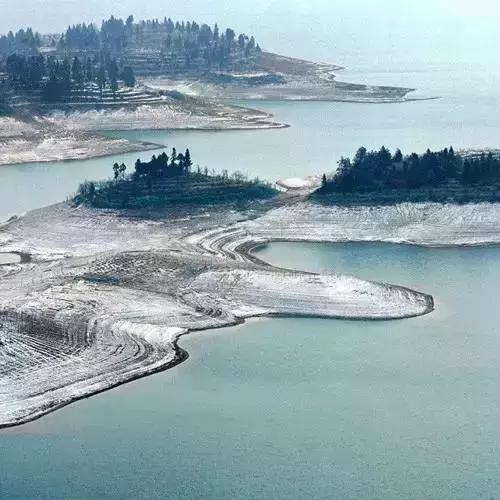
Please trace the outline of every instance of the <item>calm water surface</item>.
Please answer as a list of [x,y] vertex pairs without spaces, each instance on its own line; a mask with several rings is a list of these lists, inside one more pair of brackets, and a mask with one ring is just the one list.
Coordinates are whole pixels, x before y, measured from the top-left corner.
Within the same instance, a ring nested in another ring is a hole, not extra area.
[[[341,72],[338,77],[345,80],[419,88],[417,97],[441,96],[438,100],[392,104],[323,103],[319,102],[240,102],[240,104],[259,108],[275,115],[275,120],[292,125],[289,129],[250,131],[214,132],[186,131],[148,131],[116,132],[109,135],[149,141],[180,149],[190,148],[195,162],[210,169],[233,171],[237,170],[273,181],[282,178],[315,174],[332,171],[341,155],[352,155],[360,145],[377,149],[383,144],[393,149],[400,146],[405,151],[423,151],[428,148],[441,148],[451,144],[457,147],[500,147],[500,124],[497,111],[500,107],[500,73],[493,70],[477,71],[462,67],[455,70],[435,71],[408,71],[384,73]],[[157,151],[118,155],[113,157],[80,161],[0,167],[0,221],[10,216],[63,200],[76,191],[78,184],[84,180],[109,178],[114,161],[125,162],[131,169],[137,157],[146,159]]]
[[392,499],[407,498],[496,498],[500,489],[500,447],[500,333],[498,325],[500,266],[500,248],[434,249],[378,244],[351,244],[339,245],[275,243],[261,250],[258,255],[274,264],[317,271],[339,271],[410,286],[435,295],[437,311],[425,317],[391,322],[360,322],[299,319],[271,319],[252,321],[240,327],[189,335],[180,342],[192,355],[187,362],[176,368],[77,403],[33,423],[0,433],[0,496],[7,498],[41,497],[60,498],[362,498]]
[[[180,342],[192,355],[187,362],[170,371],[135,382],[75,404],[31,424],[0,433],[0,498],[381,498],[496,498],[500,491],[500,389],[500,334],[498,323],[500,268],[500,248],[436,249],[374,244],[325,245],[276,243],[260,250],[259,256],[278,265],[317,271],[336,271],[408,286],[435,295],[436,312],[421,318],[388,322],[357,322],[302,319],[256,320],[239,327],[189,335]],[[351,154],[359,145],[399,147],[420,151],[428,147],[499,146],[500,129],[498,118],[500,78],[498,72],[469,72],[463,69],[458,72],[345,73],[345,80],[418,87],[420,96],[441,95],[439,100],[388,105],[367,105],[343,103],[249,103],[270,112],[293,127],[284,130],[236,132],[136,132],[119,134],[182,148],[189,146],[196,161],[208,168],[238,170],[273,179],[333,170],[340,154]],[[91,160],[0,168],[0,219],[58,201],[70,195],[82,180],[108,177],[114,157]],[[150,153],[123,155],[117,160],[132,164],[136,157],[147,158]]]

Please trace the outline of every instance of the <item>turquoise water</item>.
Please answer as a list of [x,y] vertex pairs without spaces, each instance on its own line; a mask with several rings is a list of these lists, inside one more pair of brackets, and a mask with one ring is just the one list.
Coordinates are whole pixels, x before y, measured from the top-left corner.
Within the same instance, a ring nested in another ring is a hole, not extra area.
[[192,356],[176,368],[74,404],[33,423],[0,433],[0,497],[5,498],[353,498],[397,499],[402,498],[495,498],[500,490],[499,462],[500,416],[500,333],[498,327],[500,248],[435,249],[379,244],[273,244],[257,252],[260,257],[278,265],[320,271],[336,270],[413,287],[434,294],[437,311],[425,317],[389,322],[360,322],[301,319],[264,319],[251,321],[242,326],[185,336],[180,343]]
[[[180,342],[191,354],[187,362],[171,370],[74,404],[26,426],[0,432],[0,498],[381,498],[487,498],[499,496],[500,478],[498,473],[500,426],[500,337],[498,328],[500,248],[438,249],[372,244],[325,245],[275,243],[261,250],[258,256],[278,265],[318,271],[337,271],[412,287],[435,296],[436,311],[425,317],[393,322],[356,322],[303,319],[255,320],[238,327],[189,335]],[[271,179],[322,172],[333,168],[340,154],[350,154],[361,144],[421,151],[428,147],[499,146],[500,129],[497,116],[500,75],[492,71],[476,73],[462,70],[454,72],[345,73],[348,80],[419,87],[419,95],[441,95],[439,100],[389,105],[366,105],[343,103],[251,103],[293,126],[283,130],[235,132],[136,132],[119,134],[192,150],[195,161],[208,168],[238,170]],[[152,152],[82,161],[0,167],[0,219],[65,199],[83,179],[106,178],[115,159],[130,164]]]
[[[255,101],[238,103],[264,110],[275,115],[275,120],[292,125],[288,129],[247,131],[147,131],[117,132],[112,135],[153,142],[180,149],[190,148],[195,162],[210,169],[233,171],[237,170],[273,181],[282,178],[318,174],[334,170],[341,155],[352,155],[361,144],[369,148],[378,148],[384,144],[394,150],[397,146],[406,151],[425,151],[428,147],[440,148],[453,144],[456,148],[469,147],[500,147],[500,128],[497,111],[500,105],[500,73],[491,69],[487,71],[472,71],[462,67],[454,70],[380,73],[345,72],[338,75],[345,80],[414,87],[419,89],[417,96],[442,96],[438,100],[381,105],[375,104],[305,102],[267,102]],[[0,221],[31,209],[61,201],[75,192],[81,181],[108,178],[112,172],[111,166],[115,161],[124,162],[131,168],[137,157],[147,159],[153,152],[132,153],[90,160],[0,167]]]

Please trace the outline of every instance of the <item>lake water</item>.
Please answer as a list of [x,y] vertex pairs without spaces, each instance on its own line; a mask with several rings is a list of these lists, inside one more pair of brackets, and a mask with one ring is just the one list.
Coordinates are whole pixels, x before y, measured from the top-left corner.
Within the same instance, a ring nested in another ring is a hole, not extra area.
[[[457,148],[470,147],[500,147],[500,122],[497,117],[500,106],[500,72],[493,70],[479,71],[462,67],[440,71],[419,71],[383,73],[341,72],[338,77],[345,80],[407,86],[419,89],[416,97],[441,96],[438,100],[381,105],[373,104],[307,102],[263,102],[255,101],[238,103],[259,108],[274,114],[277,120],[291,125],[289,129],[221,132],[179,131],[145,131],[121,132],[112,134],[162,144],[182,150],[189,146],[195,163],[211,169],[232,171],[239,170],[252,176],[259,176],[272,181],[282,178],[322,173],[334,170],[341,155],[352,155],[360,145],[375,149],[384,144],[394,150],[397,146],[406,151],[423,152],[429,147],[438,149],[451,145]],[[125,162],[131,169],[137,157],[146,159],[155,152],[120,154],[111,158],[41,164],[30,164],[0,167],[0,221],[31,209],[61,201],[76,191],[78,184],[84,180],[108,178],[112,173],[111,165],[116,161]]]
[[[275,243],[259,251],[260,257],[278,265],[316,271],[337,271],[412,287],[435,296],[436,312],[424,317],[393,322],[359,322],[300,319],[260,319],[238,327],[184,336],[181,344],[191,355],[187,362],[170,371],[137,381],[72,405],[25,426],[0,432],[0,498],[381,498],[491,498],[500,493],[500,389],[500,333],[498,328],[500,248],[436,249],[374,244],[324,245]],[[340,154],[351,154],[359,145],[417,150],[442,147],[499,146],[500,128],[498,120],[500,77],[496,72],[467,72],[462,69],[442,72],[345,73],[342,79],[418,87],[420,96],[442,96],[439,100],[387,105],[336,103],[251,102],[293,126],[284,130],[235,132],[134,132],[120,135],[191,149],[195,160],[208,168],[236,170],[273,179],[333,170]],[[82,180],[108,177],[115,157],[83,161],[0,167],[0,219],[69,197]],[[153,153],[122,155],[116,159],[130,164]]]
[[499,493],[500,433],[500,336],[498,328],[500,248],[435,249],[379,244],[273,244],[259,251],[258,256],[278,265],[324,272],[335,270],[410,286],[435,295],[437,311],[424,317],[399,321],[375,322],[299,319],[258,319],[237,327],[188,335],[180,341],[191,357],[175,369],[132,383],[72,405],[32,423],[0,433],[0,497],[5,498],[321,498],[379,499],[428,498],[450,499],[495,498]]

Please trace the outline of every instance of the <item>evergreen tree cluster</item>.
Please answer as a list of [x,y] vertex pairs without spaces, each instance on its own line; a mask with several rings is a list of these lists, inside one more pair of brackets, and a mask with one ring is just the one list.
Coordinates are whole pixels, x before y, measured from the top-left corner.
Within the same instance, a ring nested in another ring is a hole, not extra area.
[[26,30],[21,29],[14,34],[11,30],[7,35],[0,35],[0,59],[14,53],[32,54],[36,53],[41,44],[41,38],[39,34],[33,32],[32,28],[27,28]]
[[23,91],[41,89],[41,99],[48,102],[57,102],[70,94],[72,90],[81,89],[91,83],[95,83],[101,91],[108,86],[114,93],[118,88],[119,79],[123,80],[124,84],[131,87],[135,86],[135,77],[132,67],[126,66],[121,68],[114,58],[87,57],[83,60],[75,55],[71,61],[67,56],[61,59],[51,56],[46,57],[40,54],[28,56],[19,54],[12,54],[7,57],[4,67],[7,74],[10,87],[18,91]]
[[39,89],[43,79],[47,73],[47,66],[45,58],[41,55],[33,55],[29,56],[14,54],[7,56],[4,69],[8,75],[8,81],[11,87],[18,89]]
[[70,26],[59,40],[58,47],[59,51],[83,53],[103,53],[125,58],[137,51],[157,51],[166,59],[182,63],[186,68],[193,67],[208,69],[213,68],[222,69],[236,61],[243,63],[260,54],[260,49],[253,36],[249,37],[244,34],[236,35],[233,29],[220,30],[217,25],[211,27],[206,24],[199,24],[195,22],[175,22],[165,17],[162,22],[156,19],[135,23],[132,15],[125,20],[113,17],[103,21],[99,30],[93,25],[81,24]]
[[362,146],[352,159],[342,157],[338,164],[339,168],[333,177],[329,179],[323,174],[322,185],[317,193],[324,194],[334,192],[347,193],[379,191],[391,189],[414,189],[443,186],[452,183],[466,185],[481,183],[488,183],[500,181],[500,159],[491,153],[484,153],[474,158],[464,158],[456,153],[452,147],[435,152],[428,150],[422,156],[415,153],[404,156],[398,148],[393,156],[388,149],[383,147],[378,151],[368,151]]
[[470,185],[495,182],[500,180],[500,159],[490,152],[487,154],[482,152],[478,157],[468,158],[463,161],[463,167],[461,175],[461,182],[466,185]]
[[0,82],[0,116],[2,116],[8,114],[10,110],[7,100],[7,92],[8,90],[5,84],[6,83]]
[[[178,177],[183,175],[189,173],[192,163],[191,157],[189,149],[186,149],[185,154],[177,153],[176,149],[173,147],[170,157],[164,152],[156,157],[154,154],[150,162],[142,162],[138,159],[135,164],[135,170],[134,177],[138,179],[142,178],[151,179]],[[116,173],[114,178],[117,178]]]
[[168,18],[137,22],[130,16],[125,20],[113,17],[102,22],[100,28],[86,23],[71,26],[58,38],[44,37],[45,43],[50,46],[50,56],[39,50],[42,45],[42,37],[30,28],[0,37],[0,71],[8,74],[8,89],[29,92],[40,91],[41,101],[52,102],[66,100],[74,90],[80,90],[89,84],[95,84],[101,90],[108,88],[115,93],[120,79],[129,87],[135,86],[135,73],[140,70],[147,72],[160,70],[169,73],[187,70],[204,71],[228,69],[247,64],[255,59],[261,51],[254,38],[241,34],[237,35],[233,29],[219,30],[217,25],[212,27],[194,22],[175,22]]
[[145,208],[189,204],[194,205],[232,202],[245,203],[253,199],[264,199],[272,197],[277,193],[271,186],[256,179],[250,181],[239,172],[230,176],[225,170],[222,174],[209,173],[205,167],[204,172],[198,167],[193,171],[191,155],[188,148],[184,153],[178,153],[174,147],[169,156],[165,151],[157,156],[153,156],[149,162],[136,161],[134,172],[126,176],[127,168],[125,164],[113,163],[113,180],[98,182],[86,182],[80,185],[75,199],[76,203],[85,203],[98,208]]

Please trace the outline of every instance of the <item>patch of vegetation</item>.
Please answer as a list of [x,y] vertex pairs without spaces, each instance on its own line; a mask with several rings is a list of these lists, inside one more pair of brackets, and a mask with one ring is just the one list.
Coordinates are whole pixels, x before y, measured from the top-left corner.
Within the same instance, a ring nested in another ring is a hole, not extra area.
[[353,159],[341,158],[337,172],[330,178],[323,174],[321,187],[313,193],[313,197],[324,200],[353,203],[360,202],[371,203],[391,203],[405,201],[453,201],[457,202],[480,201],[500,201],[500,158],[491,152],[464,155],[456,154],[452,146],[436,152],[428,151],[422,155],[415,154],[403,155],[399,149],[392,155],[388,149],[383,147],[378,151],[368,151],[365,147],[360,147]]
[[7,102],[6,93],[0,84],[0,116],[6,116],[10,114],[11,110]]
[[83,91],[93,85],[97,87],[101,94],[104,89],[108,88],[114,93],[119,89],[118,83],[120,79],[125,86],[131,87],[135,86],[135,76],[132,68],[118,63],[116,59],[108,56],[99,58],[97,56],[81,58],[76,56],[71,60],[67,57],[60,59],[53,56],[46,57],[40,54],[34,55],[14,54],[7,56],[4,68],[8,77],[7,82],[8,86],[16,91],[29,93],[36,91],[40,91],[41,100],[45,102],[57,102],[65,99],[74,91]]
[[41,38],[39,34],[33,32],[32,28],[28,28],[25,30],[21,29],[14,33],[11,31],[6,35],[0,35],[0,56],[7,55],[19,52],[22,53],[35,53],[41,44]]
[[74,201],[98,208],[129,208],[133,209],[163,207],[178,205],[212,205],[224,203],[234,203],[243,204],[254,199],[269,199],[278,193],[268,184],[257,179],[249,180],[238,172],[230,176],[226,171],[219,175],[197,168],[193,171],[191,155],[189,149],[182,153],[177,153],[175,147],[169,156],[164,152],[158,156],[153,156],[150,162],[136,161],[134,172],[127,175],[127,165],[115,163],[113,167],[113,180],[101,182],[86,182],[80,185]]
[[137,58],[137,51],[145,50],[160,53],[163,60],[171,64],[172,70],[187,69],[207,70],[213,68],[221,69],[231,67],[235,62],[244,64],[261,52],[253,36],[249,37],[244,34],[237,35],[231,28],[220,30],[217,24],[213,27],[193,21],[174,22],[171,18],[161,20],[155,19],[137,22],[130,16],[125,20],[113,16],[102,23],[99,30],[93,25],[81,24],[70,26],[58,41],[57,48],[60,52],[98,52],[110,54],[124,58]]
[[0,37],[0,80],[6,74],[9,88],[29,100],[53,103],[70,101],[72,97],[93,96],[97,88],[101,101],[104,89],[110,89],[114,99],[121,84],[127,87],[135,87],[136,73],[149,74],[182,74],[186,72],[204,73],[251,66],[260,55],[261,51],[253,36],[238,35],[230,28],[221,31],[217,25],[199,24],[195,21],[175,22],[168,18],[136,22],[131,15],[125,20],[111,16],[98,27],[93,24],[79,24],[71,26],[61,35],[39,35],[30,28]]

